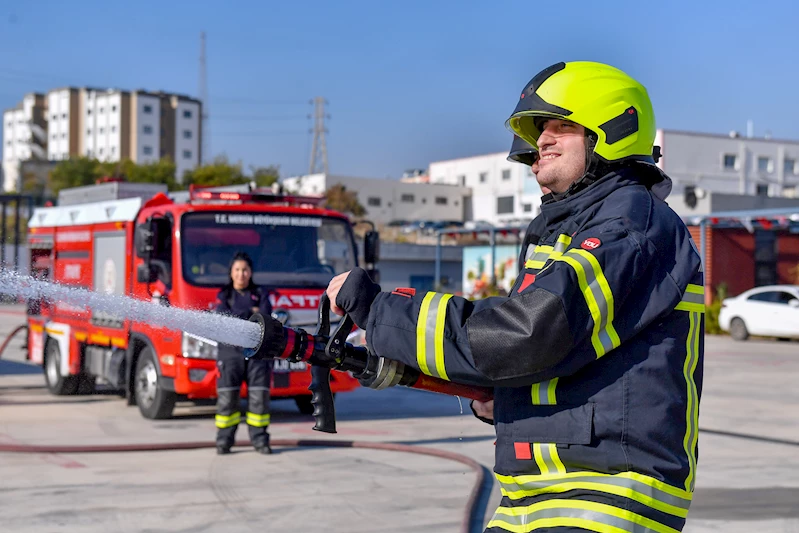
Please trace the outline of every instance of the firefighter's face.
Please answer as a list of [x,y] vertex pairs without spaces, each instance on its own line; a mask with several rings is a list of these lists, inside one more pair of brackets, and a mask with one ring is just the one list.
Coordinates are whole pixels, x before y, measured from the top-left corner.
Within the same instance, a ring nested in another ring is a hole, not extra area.
[[538,140],[540,154],[533,169],[539,184],[555,193],[564,193],[572,183],[584,175],[586,158],[585,128],[572,122],[564,120],[550,119],[543,124],[542,132]]
[[231,273],[230,273],[234,289],[244,289],[248,287],[253,272],[245,260],[236,260],[231,267]]

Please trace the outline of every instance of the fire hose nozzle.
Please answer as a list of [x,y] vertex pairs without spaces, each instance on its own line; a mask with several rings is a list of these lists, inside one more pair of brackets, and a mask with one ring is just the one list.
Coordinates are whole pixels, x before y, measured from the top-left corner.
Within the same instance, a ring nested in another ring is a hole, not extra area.
[[273,358],[277,358],[282,354],[285,349],[287,340],[282,323],[270,316],[265,316],[260,313],[254,313],[249,320],[258,324],[260,328],[260,341],[256,347],[249,349],[245,349],[245,357],[257,359]]

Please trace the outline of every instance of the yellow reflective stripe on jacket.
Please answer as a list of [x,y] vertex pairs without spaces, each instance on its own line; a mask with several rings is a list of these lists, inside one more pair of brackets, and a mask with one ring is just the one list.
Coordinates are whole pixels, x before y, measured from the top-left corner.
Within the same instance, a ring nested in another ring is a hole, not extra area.
[[683,369],[687,388],[686,431],[684,439],[684,447],[689,463],[689,473],[685,482],[685,489],[692,491],[694,487],[697,459],[695,454],[698,438],[698,417],[699,397],[696,383],[694,377],[699,358],[699,345],[702,320],[701,313],[690,311],[689,316],[689,330],[686,342],[686,357]]
[[241,420],[241,416],[240,412],[235,412],[230,415],[223,415],[217,414],[215,417],[215,421],[216,427],[222,429],[235,426],[239,424]]
[[246,412],[246,421],[248,425],[256,427],[265,427],[269,425],[271,420],[271,414],[263,414],[261,415],[249,412]]
[[447,302],[453,296],[449,294],[428,292],[422,302],[417,323],[417,361],[422,372],[428,375],[448,380],[444,359],[444,332],[446,321],[446,314]]
[[521,476],[510,476],[496,475],[502,495],[514,500],[546,494],[560,493],[579,489],[605,493],[625,497],[659,511],[683,518],[687,516],[692,497],[692,493],[669,485],[648,476],[633,472],[625,472],[611,475],[594,472],[574,472],[562,475],[537,476],[533,475]]
[[559,235],[555,246],[539,245],[535,247],[533,255],[525,261],[525,268],[530,269],[543,269],[548,260],[558,257],[567,249],[571,242],[572,238],[566,234]]
[[688,284],[686,291],[681,300],[674,309],[684,311],[704,313],[705,311],[705,306],[704,287],[700,285]]
[[614,302],[612,292],[599,263],[593,255],[584,250],[572,249],[555,260],[564,262],[573,268],[577,276],[580,289],[585,299],[594,323],[591,337],[591,341],[598,358],[620,345],[620,340],[612,323],[614,316]]
[[[533,455],[541,474],[548,474],[553,472],[562,473],[567,472],[564,465],[559,457],[556,444],[552,443],[533,443]],[[557,377],[550,380],[533,384],[531,388],[531,399],[533,405],[556,405],[556,388],[558,380]]]
[[651,519],[627,510],[596,502],[572,499],[552,499],[527,506],[511,507],[499,507],[491,521],[487,524],[487,529],[494,527],[517,533],[525,533],[538,529],[561,527],[572,527],[601,532],[633,532],[654,531],[658,533],[678,533],[678,531]]
[[559,378],[556,377],[550,380],[533,384],[531,388],[531,399],[533,405],[556,405],[556,387]]

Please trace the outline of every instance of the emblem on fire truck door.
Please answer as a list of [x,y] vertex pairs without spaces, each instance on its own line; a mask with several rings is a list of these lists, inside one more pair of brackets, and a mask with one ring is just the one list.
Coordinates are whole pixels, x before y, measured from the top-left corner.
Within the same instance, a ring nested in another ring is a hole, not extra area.
[[114,261],[110,258],[105,260],[104,269],[104,291],[109,294],[115,293],[116,283],[116,270]]

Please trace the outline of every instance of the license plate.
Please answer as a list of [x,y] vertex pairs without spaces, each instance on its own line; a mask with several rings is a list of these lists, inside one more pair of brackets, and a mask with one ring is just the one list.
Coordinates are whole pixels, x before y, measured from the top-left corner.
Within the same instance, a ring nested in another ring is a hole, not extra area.
[[307,370],[307,364],[304,362],[290,362],[284,359],[275,359],[273,368],[275,372],[299,372]]

